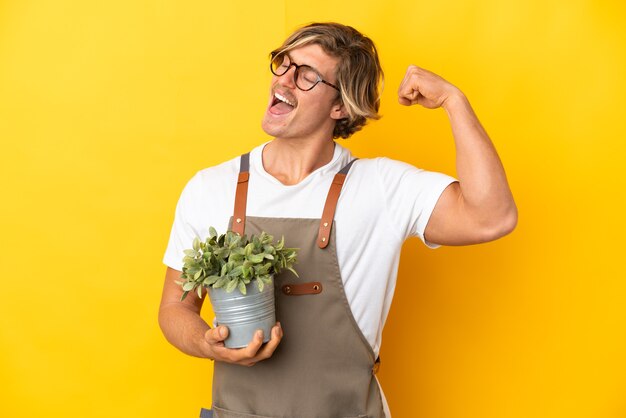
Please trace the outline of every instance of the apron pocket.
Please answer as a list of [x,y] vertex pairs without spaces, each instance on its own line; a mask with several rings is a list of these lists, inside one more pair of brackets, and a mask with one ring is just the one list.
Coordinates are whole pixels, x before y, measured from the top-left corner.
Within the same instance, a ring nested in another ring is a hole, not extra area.
[[245,413],[237,412],[228,410],[214,406],[213,407],[214,417],[217,418],[273,418],[271,417]]

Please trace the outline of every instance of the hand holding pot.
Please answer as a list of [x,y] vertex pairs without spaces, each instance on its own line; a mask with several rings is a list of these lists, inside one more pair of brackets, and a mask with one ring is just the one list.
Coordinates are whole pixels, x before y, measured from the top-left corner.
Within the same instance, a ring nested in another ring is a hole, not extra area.
[[270,358],[280,342],[284,333],[278,321],[271,331],[270,340],[263,347],[263,338],[262,331],[258,330],[253,339],[247,347],[234,349],[224,347],[224,341],[228,336],[228,328],[224,325],[207,330],[204,336],[208,346],[207,350],[209,358],[218,361],[242,365],[250,367],[260,361]]

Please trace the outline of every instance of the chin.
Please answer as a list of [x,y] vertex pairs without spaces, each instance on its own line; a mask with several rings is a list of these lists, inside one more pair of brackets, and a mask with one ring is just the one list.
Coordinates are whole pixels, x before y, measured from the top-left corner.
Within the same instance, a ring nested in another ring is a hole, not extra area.
[[278,126],[269,122],[264,119],[262,122],[261,127],[264,132],[268,135],[273,137],[277,137],[284,133],[285,133],[285,126]]
[[264,120],[261,125],[262,130],[268,135],[271,136],[275,137],[277,135],[278,131],[279,130],[275,128],[277,127],[268,126]]

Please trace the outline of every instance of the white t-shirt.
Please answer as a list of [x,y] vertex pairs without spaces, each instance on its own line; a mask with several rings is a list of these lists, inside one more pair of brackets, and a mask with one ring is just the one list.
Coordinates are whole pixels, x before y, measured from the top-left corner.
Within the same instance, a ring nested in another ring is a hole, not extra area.
[[[357,324],[377,355],[380,349],[382,332],[394,294],[401,246],[408,237],[417,236],[430,248],[440,247],[424,240],[424,231],[436,202],[445,188],[457,179],[445,174],[423,170],[406,163],[382,157],[370,159],[358,159],[352,166],[342,188],[335,214],[335,226],[337,257],[347,299]],[[168,246],[163,259],[164,264],[176,270],[182,270],[183,249],[191,248],[194,236],[204,240],[208,235],[208,230],[211,225],[221,234],[226,232],[229,220],[233,213],[235,193],[240,164],[240,156],[221,164],[201,170],[187,183],[178,201]],[[246,212],[248,216],[299,218],[321,218],[326,198],[334,175],[353,159],[349,150],[336,142],[332,162],[317,169],[296,185],[285,185],[265,171],[262,162],[262,150],[267,142],[253,149],[250,154],[250,172]]]

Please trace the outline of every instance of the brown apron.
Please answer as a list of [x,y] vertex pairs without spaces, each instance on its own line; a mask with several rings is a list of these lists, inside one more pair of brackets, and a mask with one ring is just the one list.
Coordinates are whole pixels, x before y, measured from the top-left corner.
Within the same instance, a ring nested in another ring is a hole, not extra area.
[[250,235],[265,231],[278,239],[284,235],[286,247],[299,248],[296,268],[300,278],[287,270],[274,278],[277,319],[281,324],[285,335],[270,359],[261,361],[250,367],[215,361],[213,387],[213,415],[220,418],[269,417],[302,418],[384,417],[383,406],[380,390],[375,378],[379,362],[353,316],[345,294],[337,260],[334,223],[333,218],[342,185],[354,160],[337,173],[330,188],[321,219],[245,217],[249,171],[249,153],[241,156],[241,165],[236,194],[234,215],[229,221],[229,229]]

